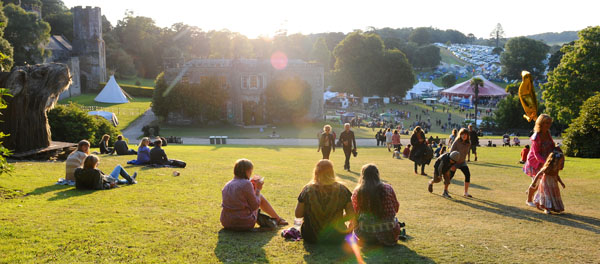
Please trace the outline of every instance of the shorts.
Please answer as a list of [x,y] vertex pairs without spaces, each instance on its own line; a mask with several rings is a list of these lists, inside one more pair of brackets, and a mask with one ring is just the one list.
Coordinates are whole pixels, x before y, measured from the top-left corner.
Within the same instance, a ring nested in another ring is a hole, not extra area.
[[473,144],[473,145],[470,146],[471,151],[473,154],[477,154],[476,153],[477,146]]
[[433,183],[437,183],[443,180],[445,185],[449,185],[451,180],[450,175],[450,171],[448,171],[444,174],[440,173],[436,168],[434,172],[433,181]]

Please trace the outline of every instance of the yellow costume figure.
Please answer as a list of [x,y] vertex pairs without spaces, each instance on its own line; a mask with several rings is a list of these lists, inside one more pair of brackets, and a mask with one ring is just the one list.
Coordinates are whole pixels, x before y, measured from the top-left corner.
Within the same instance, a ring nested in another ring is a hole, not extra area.
[[524,118],[529,122],[533,121],[537,119],[537,110],[538,106],[536,97],[530,73],[527,71],[522,71],[522,82],[519,88],[518,92],[520,100],[525,112]]

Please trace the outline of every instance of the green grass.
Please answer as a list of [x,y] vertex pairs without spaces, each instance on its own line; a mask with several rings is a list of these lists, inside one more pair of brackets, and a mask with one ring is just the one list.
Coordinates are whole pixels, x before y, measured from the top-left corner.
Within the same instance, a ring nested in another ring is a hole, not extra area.
[[117,82],[119,84],[133,85],[138,86],[136,83],[138,80],[140,83],[139,87],[140,86],[154,87],[155,85],[155,80],[153,79],[139,78],[135,78],[133,79],[118,79]]
[[102,107],[104,111],[114,112],[117,117],[119,121],[119,126],[118,124],[117,129],[122,130],[126,128],[129,124],[142,115],[145,111],[149,109],[152,99],[150,98],[137,97],[133,99],[131,99],[129,103],[119,104],[111,104],[95,102],[94,99],[98,94],[82,94],[82,95],[74,97],[61,100],[57,103],[62,104],[68,104],[69,102],[73,102],[85,106],[93,106]]
[[452,53],[452,52],[445,48],[440,48],[440,51],[441,61],[450,64],[454,64],[462,66],[466,65],[470,64],[460,59],[453,54]]
[[[73,187],[53,185],[57,178],[64,176],[64,162],[17,162],[15,175],[0,175],[0,186],[25,192],[25,197],[0,200],[0,263],[114,263],[118,262],[157,263],[271,262],[276,263],[353,263],[354,256],[343,248],[305,245],[301,242],[285,242],[278,232],[240,233],[223,231],[219,221],[222,186],[232,178],[232,167],[235,160],[243,157],[251,159],[255,165],[255,172],[266,179],[263,193],[282,217],[291,222],[299,191],[310,180],[313,167],[321,155],[312,148],[223,146],[170,146],[166,148],[170,158],[187,160],[188,164],[179,177],[172,177],[172,169],[152,169],[127,165],[126,170],[139,173],[137,185],[102,191],[77,191]],[[600,259],[600,211],[596,208],[600,200],[599,177],[600,159],[568,158],[561,176],[567,187],[561,190],[566,209],[565,215],[546,215],[525,205],[525,190],[530,181],[517,162],[520,148],[479,148],[479,162],[468,163],[472,173],[470,193],[476,198],[468,199],[461,197],[464,176],[459,172],[449,190],[454,199],[445,199],[440,196],[442,185],[436,183],[433,195],[426,191],[428,177],[412,174],[412,163],[406,160],[394,160],[384,148],[360,148],[358,157],[351,160],[352,169],[357,172],[364,163],[373,162],[379,166],[382,180],[394,186],[400,204],[399,219],[406,223],[409,239],[391,248],[371,247],[363,248],[361,252],[368,263],[535,263],[543,259],[543,263],[592,263]],[[338,178],[351,190],[358,182],[358,173],[342,171],[343,155],[339,151],[332,154]],[[134,156],[102,156],[99,168],[108,173],[116,164],[123,164]],[[428,166],[426,172],[432,175],[432,167]]]

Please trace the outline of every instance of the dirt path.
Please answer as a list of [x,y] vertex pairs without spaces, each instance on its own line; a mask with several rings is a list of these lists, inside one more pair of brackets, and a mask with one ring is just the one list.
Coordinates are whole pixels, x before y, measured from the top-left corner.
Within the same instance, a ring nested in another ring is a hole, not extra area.
[[142,114],[142,116],[137,119],[126,128],[126,129],[122,131],[124,137],[128,138],[130,143],[139,143],[138,137],[143,136],[142,128],[156,119],[156,117],[150,107],[147,111]]

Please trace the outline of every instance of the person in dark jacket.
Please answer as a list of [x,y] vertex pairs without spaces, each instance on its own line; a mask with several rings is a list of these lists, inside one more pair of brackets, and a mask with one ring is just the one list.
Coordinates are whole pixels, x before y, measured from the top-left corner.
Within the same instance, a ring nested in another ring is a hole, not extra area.
[[349,160],[352,153],[356,153],[357,146],[356,143],[354,132],[350,130],[351,125],[347,122],[344,126],[344,130],[340,135],[338,143],[339,144],[343,147],[343,149],[345,156],[345,160],[344,169],[350,171],[350,164]]
[[150,164],[167,165],[171,165],[172,161],[168,159],[166,153],[162,147],[162,141],[157,139],[154,143],[154,147],[150,150]]
[[123,136],[121,135],[120,134],[117,138],[117,140],[114,144],[114,149],[118,156],[119,155],[137,155],[137,153],[135,150],[131,149],[128,148],[128,143],[123,140]]
[[467,161],[470,161],[470,157],[471,151],[474,155],[474,161],[477,161],[477,153],[476,151],[477,147],[479,144],[478,134],[476,130],[474,130],[472,125],[468,125],[469,138],[471,142],[470,150],[467,157]]
[[79,189],[85,189],[100,190],[114,188],[118,184],[123,182],[119,181],[118,177],[121,176],[126,180],[126,183],[132,184],[136,184],[137,171],[131,176],[118,164],[110,175],[106,175],[97,168],[99,158],[94,155],[90,155],[85,159],[83,168],[79,168],[75,170],[76,188]]
[[424,172],[424,168],[427,161],[425,160],[425,156],[427,149],[427,142],[423,131],[420,126],[416,126],[413,131],[413,133],[411,137],[411,141],[412,149],[410,152],[409,159],[414,162],[414,170],[415,174],[418,174],[417,169],[420,164],[421,166],[421,175],[428,175]]
[[440,156],[436,161],[434,165],[434,172],[433,179],[429,181],[428,190],[429,192],[433,192],[433,184],[440,182],[443,177],[444,183],[444,189],[443,196],[447,198],[451,198],[448,193],[448,187],[451,181],[450,172],[453,166],[458,160],[460,158],[460,154],[457,150],[450,153],[446,153]]
[[325,125],[324,127],[324,131],[321,135],[320,137],[319,144],[317,152],[321,151],[322,153],[323,159],[329,159],[330,153],[331,151],[335,152],[335,142],[334,137],[331,133],[331,126],[329,125]]
[[113,154],[115,150],[112,148],[108,147],[108,143],[110,139],[110,135],[106,134],[104,134],[99,145],[100,145],[100,153],[103,154]]

